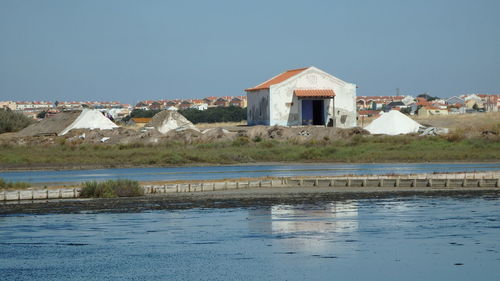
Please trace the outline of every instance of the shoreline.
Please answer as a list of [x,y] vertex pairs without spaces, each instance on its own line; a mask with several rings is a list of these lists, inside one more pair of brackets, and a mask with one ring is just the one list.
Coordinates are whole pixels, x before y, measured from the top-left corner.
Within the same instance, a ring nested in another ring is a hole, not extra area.
[[194,163],[190,164],[168,165],[134,165],[128,164],[106,165],[69,165],[65,164],[57,165],[21,165],[14,167],[11,165],[6,165],[12,167],[5,167],[5,164],[0,164],[0,173],[7,172],[49,171],[47,170],[64,171],[77,171],[94,170],[117,169],[146,168],[171,168],[194,167],[220,167],[243,166],[266,166],[289,165],[295,166],[304,165],[328,165],[337,164],[352,165],[375,164],[456,164],[500,164],[499,159],[494,160],[474,161],[448,161],[444,160],[436,161],[419,161],[413,162],[409,161],[403,162],[392,161],[368,162],[338,162],[340,161],[326,162],[322,161],[318,162],[292,162],[282,161],[278,162],[274,161],[268,162],[252,162],[228,164]]
[[15,215],[93,213],[115,213],[138,212],[161,210],[169,210],[225,208],[247,208],[263,206],[286,204],[316,204],[324,202],[332,202],[336,201],[393,198],[399,198],[403,199],[413,197],[442,197],[465,198],[477,197],[500,198],[500,188],[492,188],[465,187],[457,188],[423,188],[391,187],[387,188],[375,187],[334,188],[328,187],[291,187],[254,188],[247,189],[167,194],[157,194],[138,197],[102,199],[101,198],[79,199],[26,200],[14,202],[0,203],[0,216],[9,215]]

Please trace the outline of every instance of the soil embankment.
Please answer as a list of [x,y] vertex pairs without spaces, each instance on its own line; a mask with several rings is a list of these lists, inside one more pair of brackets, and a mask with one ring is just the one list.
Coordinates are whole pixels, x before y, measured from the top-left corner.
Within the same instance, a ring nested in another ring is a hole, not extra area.
[[291,187],[287,188],[266,188],[239,190],[229,190],[214,192],[182,193],[129,198],[97,199],[55,200],[17,203],[8,203],[0,204],[0,215],[19,214],[79,213],[86,212],[138,212],[154,210],[174,210],[196,208],[229,208],[252,207],[286,204],[318,204],[335,201],[375,199],[384,198],[400,198],[400,201],[412,196],[431,197],[475,197],[479,196],[493,198],[498,198],[500,194],[500,189],[484,188],[468,188],[448,190],[423,188],[419,189],[396,188],[377,188],[334,189],[326,187],[310,187],[306,188]]

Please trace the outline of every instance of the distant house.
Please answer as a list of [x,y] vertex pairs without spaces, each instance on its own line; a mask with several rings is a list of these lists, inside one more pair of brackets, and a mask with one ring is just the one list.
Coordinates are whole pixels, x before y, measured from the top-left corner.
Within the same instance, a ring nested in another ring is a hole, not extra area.
[[445,100],[446,104],[451,105],[464,105],[465,103],[464,99],[461,98],[456,96],[452,96],[454,97],[451,97]]
[[148,109],[148,105],[144,102],[140,101],[142,102],[138,102],[135,106],[134,108],[137,109],[147,110]]
[[227,107],[229,104],[229,100],[227,98],[222,97],[218,98],[213,104],[216,106],[221,107]]
[[209,106],[213,105],[213,104],[217,99],[217,97],[211,96],[212,97],[207,97],[203,99],[203,102],[207,104]]
[[444,109],[439,107],[431,106],[427,106],[420,108],[418,111],[418,116],[427,117],[437,115],[448,115],[448,109]]
[[149,107],[150,110],[160,110],[164,107],[163,104],[157,101],[155,101],[151,103]]
[[387,110],[385,111],[390,111],[392,109],[399,109],[408,107],[401,101],[394,101],[387,104],[385,109]]
[[186,109],[191,108],[191,106],[194,104],[189,100],[185,100],[181,102],[178,106],[178,108],[182,110],[182,109]]
[[247,106],[246,103],[246,98],[240,97],[234,97],[229,101],[229,105],[231,106],[242,107],[242,108]]
[[193,104],[191,107],[191,108],[199,110],[206,110],[208,109],[208,105],[205,103],[201,103],[203,104]]
[[247,121],[249,125],[280,125],[285,126],[308,125],[329,125],[337,127],[347,128],[356,126],[356,85],[341,80],[315,67],[307,67],[298,69],[288,70],[254,87],[246,89],[248,106],[247,107]]
[[181,103],[177,100],[171,100],[167,102],[166,105],[168,107],[176,107]]
[[465,104],[468,109],[483,108],[484,108],[484,102],[482,98],[475,94],[471,94],[471,95],[466,96],[464,100],[465,100]]

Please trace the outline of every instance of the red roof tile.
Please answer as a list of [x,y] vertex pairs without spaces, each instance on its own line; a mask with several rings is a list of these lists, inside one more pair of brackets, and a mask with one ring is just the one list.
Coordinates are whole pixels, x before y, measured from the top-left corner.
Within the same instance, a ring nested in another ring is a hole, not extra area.
[[252,88],[245,89],[245,91],[255,91],[265,89],[269,89],[270,86],[276,84],[280,83],[302,72],[309,68],[302,68],[298,69],[295,69],[286,71]]
[[294,91],[294,94],[298,97],[306,98],[309,97],[322,97],[333,98],[335,95],[334,91],[331,89],[314,89],[300,90],[298,89]]

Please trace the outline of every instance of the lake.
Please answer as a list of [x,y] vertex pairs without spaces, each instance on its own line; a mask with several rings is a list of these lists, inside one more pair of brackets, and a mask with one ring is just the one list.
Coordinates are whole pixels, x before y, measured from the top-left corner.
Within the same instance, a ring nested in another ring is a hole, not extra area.
[[495,197],[417,197],[331,201],[321,201],[316,204],[257,206],[248,208],[168,210],[133,213],[97,213],[0,216],[0,280],[385,280],[497,280],[500,275],[500,199]]
[[0,172],[0,178],[10,181],[20,181],[38,183],[52,183],[81,182],[91,180],[103,180],[123,178],[134,180],[143,181],[182,180],[237,178],[244,177],[262,177],[316,176],[367,175],[376,175],[392,173],[398,174],[458,172],[472,172],[500,170],[500,163],[412,163],[382,164],[296,164],[215,166],[187,167],[159,167],[137,168],[99,169],[94,170],[34,171]]

